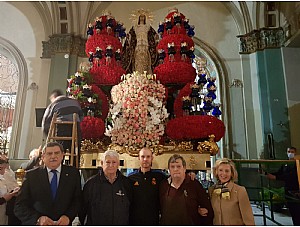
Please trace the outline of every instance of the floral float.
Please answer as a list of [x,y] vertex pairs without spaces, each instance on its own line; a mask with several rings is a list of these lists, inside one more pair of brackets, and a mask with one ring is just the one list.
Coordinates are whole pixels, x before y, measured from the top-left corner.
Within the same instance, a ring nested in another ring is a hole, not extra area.
[[110,136],[113,144],[116,144],[122,146],[129,147],[158,146],[160,138],[164,133],[165,125],[165,121],[168,116],[167,110],[164,106],[165,92],[165,88],[163,85],[156,81],[155,75],[147,75],[146,73],[142,74],[138,72],[134,72],[133,74],[128,74],[123,76],[123,81],[119,84],[113,87],[111,91],[111,96],[113,104],[112,108],[110,109],[109,116],[111,120],[111,125],[109,125],[104,135]]

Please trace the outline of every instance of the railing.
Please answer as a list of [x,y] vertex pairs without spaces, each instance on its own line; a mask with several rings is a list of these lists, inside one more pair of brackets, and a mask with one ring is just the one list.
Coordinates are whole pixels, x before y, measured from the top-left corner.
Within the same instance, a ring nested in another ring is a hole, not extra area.
[[[239,177],[238,184],[245,186],[249,195],[249,199],[260,206],[263,214],[253,214],[256,216],[262,216],[264,225],[267,225],[267,219],[278,225],[283,225],[275,219],[274,210],[275,205],[278,204],[288,202],[286,201],[299,203],[300,200],[295,197],[285,195],[284,192],[280,193],[276,188],[285,186],[279,181],[273,180],[269,180],[266,175],[262,173],[262,170],[269,172],[275,172],[279,169],[282,164],[286,164],[291,165],[296,162],[293,160],[238,160],[234,160]],[[300,174],[299,165],[299,160],[296,160],[297,167],[298,179]],[[270,208],[270,217],[266,212],[266,208],[268,204]]]

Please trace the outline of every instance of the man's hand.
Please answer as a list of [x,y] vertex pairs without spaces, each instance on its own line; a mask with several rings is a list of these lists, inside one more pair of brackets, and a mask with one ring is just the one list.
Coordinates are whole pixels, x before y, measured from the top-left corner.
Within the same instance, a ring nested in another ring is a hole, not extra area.
[[42,216],[38,219],[37,224],[37,225],[42,226],[49,226],[56,225],[56,223],[50,218],[46,216]]
[[190,177],[192,181],[194,181],[196,177],[196,174],[193,172],[189,172],[188,174]]
[[68,217],[66,215],[62,215],[58,221],[57,220],[56,225],[60,226],[64,226],[69,225],[70,221]]
[[202,216],[207,216],[208,214],[208,210],[205,208],[198,207],[198,213]]
[[13,194],[11,193],[7,193],[3,195],[3,198],[7,201],[9,201],[13,196]]
[[276,180],[276,176],[272,174],[268,173],[266,175],[268,179],[272,180]]

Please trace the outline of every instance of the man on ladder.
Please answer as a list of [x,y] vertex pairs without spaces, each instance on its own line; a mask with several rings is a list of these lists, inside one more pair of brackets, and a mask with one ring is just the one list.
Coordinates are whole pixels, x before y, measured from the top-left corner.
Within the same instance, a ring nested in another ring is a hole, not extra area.
[[[83,118],[83,112],[79,103],[78,100],[74,99],[64,96],[61,90],[55,89],[51,93],[49,98],[51,102],[45,111],[42,122],[42,129],[46,136],[48,136],[51,123],[53,117],[56,112],[57,121],[72,122],[73,120],[73,114],[76,113],[77,115],[77,131],[78,153],[78,158],[79,160],[79,155],[81,140],[81,134],[80,123]],[[73,130],[72,124],[57,124],[56,127],[56,136],[61,137],[72,137],[72,128]],[[57,142],[59,142],[62,144],[65,151],[71,151],[72,140],[62,140]]]

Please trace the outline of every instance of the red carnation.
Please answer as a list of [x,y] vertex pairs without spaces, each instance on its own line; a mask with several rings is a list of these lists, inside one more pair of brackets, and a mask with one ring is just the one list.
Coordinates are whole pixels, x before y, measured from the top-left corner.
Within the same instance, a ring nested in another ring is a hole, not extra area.
[[204,115],[202,116],[188,116],[178,117],[169,121],[166,128],[166,133],[169,138],[176,140],[184,140],[199,139],[203,139],[208,138],[209,135],[214,134],[216,143],[224,136],[225,132],[225,126],[223,122],[217,118],[213,116]]
[[104,135],[105,127],[104,121],[100,118],[93,117],[89,116],[86,116],[80,124],[82,135],[82,139],[90,139],[88,140],[98,139],[102,137]]

